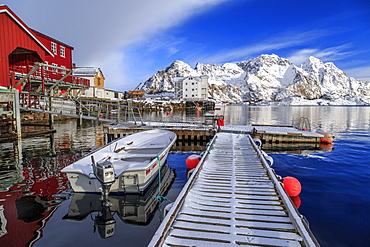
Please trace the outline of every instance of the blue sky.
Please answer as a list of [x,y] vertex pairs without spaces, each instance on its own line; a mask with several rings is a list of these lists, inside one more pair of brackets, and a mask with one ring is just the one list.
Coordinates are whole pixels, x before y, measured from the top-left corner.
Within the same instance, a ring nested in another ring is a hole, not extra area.
[[110,0],[62,0],[0,0],[0,4],[6,4],[30,27],[68,44],[74,47],[73,59],[77,66],[93,66],[101,68],[106,78],[106,88],[123,91],[132,89],[158,71],[164,69],[176,60],[181,60],[194,67],[197,62],[208,64],[219,64],[249,60],[263,54],[275,54],[288,59],[296,65],[303,63],[307,57],[314,56],[326,62],[333,62],[348,75],[358,79],[370,81],[370,0],[319,0],[304,1],[282,0]]

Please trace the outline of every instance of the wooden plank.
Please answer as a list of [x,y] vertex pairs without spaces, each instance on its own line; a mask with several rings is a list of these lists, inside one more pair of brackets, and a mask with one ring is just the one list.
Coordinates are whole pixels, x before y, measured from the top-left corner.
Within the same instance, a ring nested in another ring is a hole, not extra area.
[[[284,239],[288,239],[301,241],[302,237],[298,235],[299,234],[293,232],[275,231],[269,230],[255,229],[241,228],[238,232],[242,235],[266,237]],[[180,221],[176,221],[173,226],[176,229],[184,229],[198,231],[205,231],[204,226],[200,224],[196,224]],[[225,227],[221,226],[214,225],[210,225],[208,226],[207,227],[207,231],[218,233],[221,233],[225,231]]]

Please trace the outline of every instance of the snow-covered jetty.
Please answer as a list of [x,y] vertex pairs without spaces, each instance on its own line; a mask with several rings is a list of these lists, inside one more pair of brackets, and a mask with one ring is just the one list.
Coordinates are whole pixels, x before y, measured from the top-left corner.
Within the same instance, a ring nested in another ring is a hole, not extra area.
[[267,163],[264,155],[256,145],[249,134],[217,133],[211,144],[170,210],[150,242],[149,246],[237,246],[242,245],[265,246],[320,246],[283,188],[274,172]]
[[182,123],[160,122],[144,122],[143,126],[129,125],[121,124],[104,126],[104,133],[106,133],[106,142],[109,142],[119,137],[150,129],[159,128],[169,130],[175,132],[177,135],[177,140],[175,148],[185,151],[204,151],[204,146],[199,150],[195,150],[196,146],[191,144],[199,144],[203,146],[211,140],[217,132],[239,133],[248,134],[260,139],[263,144],[263,148],[272,149],[277,146],[282,145],[286,146],[291,145],[297,146],[299,144],[303,144],[312,148],[321,149],[321,139],[324,135],[318,133],[289,126],[265,126],[261,125],[257,126],[229,125],[221,126],[196,123]]

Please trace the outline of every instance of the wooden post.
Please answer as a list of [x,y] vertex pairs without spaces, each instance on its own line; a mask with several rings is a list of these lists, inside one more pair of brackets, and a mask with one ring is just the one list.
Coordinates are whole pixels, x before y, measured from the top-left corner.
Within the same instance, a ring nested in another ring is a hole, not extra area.
[[16,120],[15,121],[15,127],[18,139],[21,138],[21,132],[20,109],[20,103],[19,94],[18,90],[13,89],[14,93],[13,110],[13,116]]
[[[49,93],[49,106],[48,108],[50,112],[52,112],[52,101],[53,89],[51,89]],[[53,129],[54,123],[54,117],[52,113],[50,113],[49,114],[49,125],[50,129]]]

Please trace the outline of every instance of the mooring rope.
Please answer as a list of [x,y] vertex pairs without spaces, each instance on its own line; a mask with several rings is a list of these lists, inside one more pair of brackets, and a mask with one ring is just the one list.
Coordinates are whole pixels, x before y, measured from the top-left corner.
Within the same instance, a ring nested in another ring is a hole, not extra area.
[[158,169],[158,196],[155,197],[155,199],[156,199],[160,202],[167,201],[171,201],[165,197],[160,195],[161,193],[161,184],[162,186],[161,181],[161,161],[159,156],[156,156],[156,157],[158,161],[159,168]]

